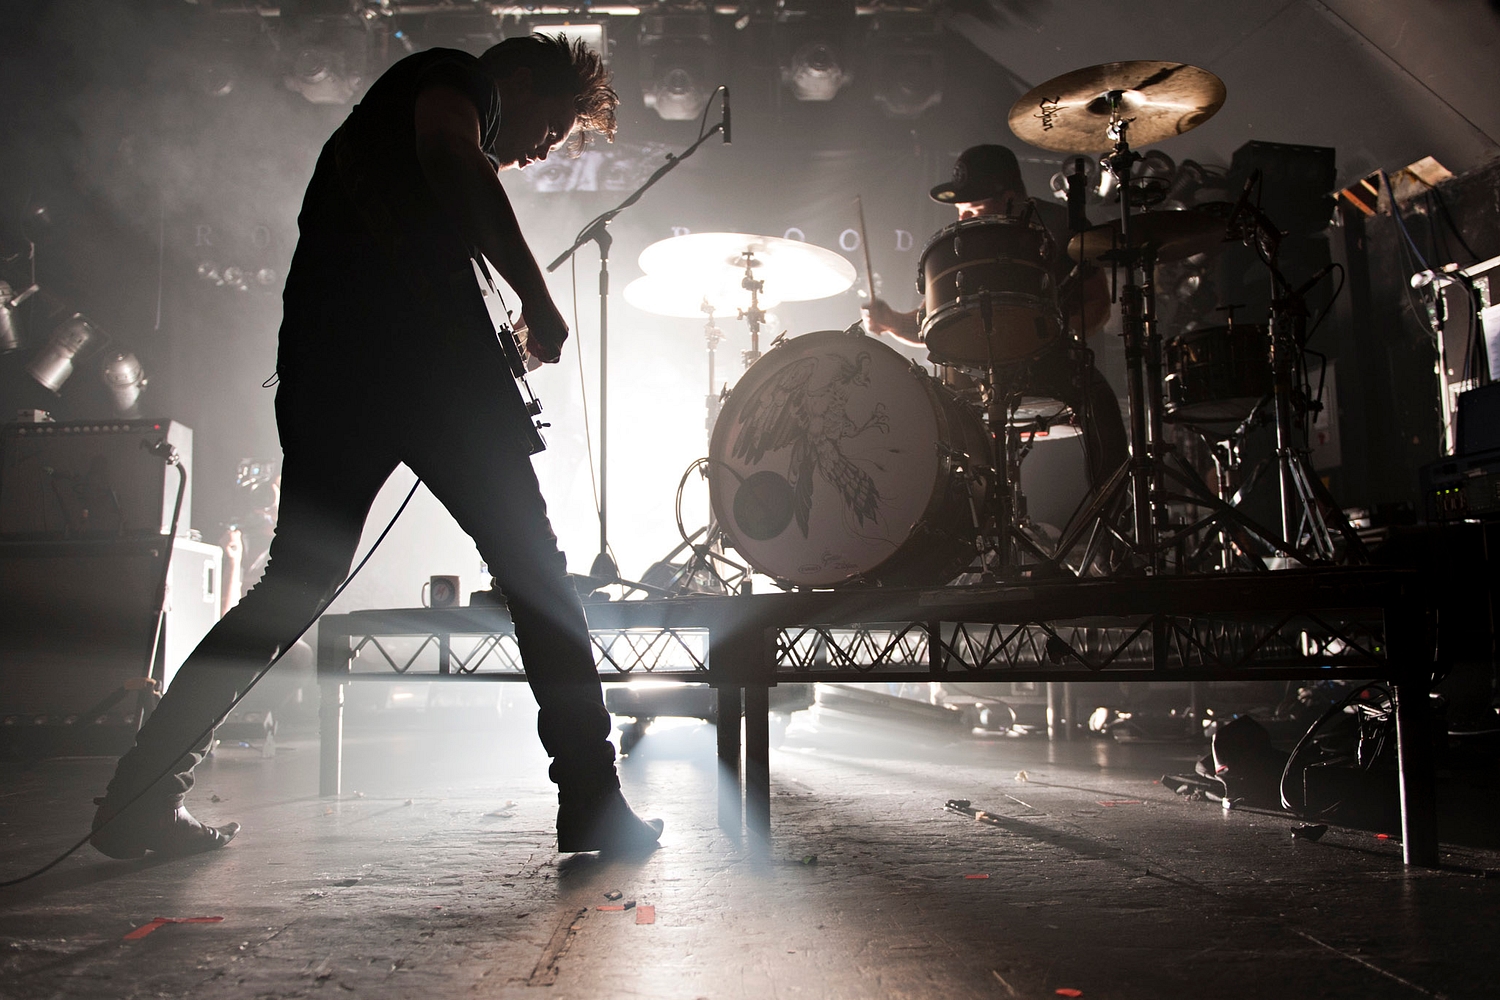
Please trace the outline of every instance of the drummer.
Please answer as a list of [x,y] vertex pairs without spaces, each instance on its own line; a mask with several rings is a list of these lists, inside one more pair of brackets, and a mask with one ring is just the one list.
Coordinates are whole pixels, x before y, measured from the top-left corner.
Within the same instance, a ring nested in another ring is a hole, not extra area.
[[[1024,387],[1028,394],[1059,399],[1081,417],[1090,486],[1099,487],[1129,456],[1128,441],[1117,397],[1096,367],[1073,362],[1066,340],[1058,348],[1026,364]],[[1016,156],[1005,146],[991,144],[969,147],[956,160],[951,181],[933,188],[930,196],[938,202],[954,205],[960,220],[987,217],[1018,219],[1025,211],[1028,199]],[[1083,334],[1093,334],[1106,323],[1110,308],[1107,284],[1102,273],[1090,267],[1087,274],[1073,267],[1063,250],[1058,251],[1053,266],[1063,304],[1076,297],[1071,283],[1083,280]],[[876,297],[862,311],[866,329],[872,334],[888,334],[910,346],[923,346],[919,309],[902,313]],[[1036,215],[1050,231],[1057,248],[1066,247],[1069,237],[1066,211],[1060,206],[1035,203]],[[1076,330],[1079,319],[1074,309],[1068,319]]]

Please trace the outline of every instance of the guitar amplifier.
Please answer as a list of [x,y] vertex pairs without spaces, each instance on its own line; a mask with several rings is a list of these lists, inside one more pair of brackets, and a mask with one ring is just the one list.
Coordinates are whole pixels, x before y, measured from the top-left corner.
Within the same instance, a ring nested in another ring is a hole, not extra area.
[[[0,755],[33,756],[87,753],[118,754],[133,742],[141,701],[135,692],[109,700],[145,676],[156,622],[155,596],[167,551],[165,537],[105,542],[85,541],[0,543],[0,737]],[[175,542],[166,597],[167,615],[154,678],[164,689],[184,659],[219,618],[222,550],[217,546],[178,537]]]
[[192,430],[173,420],[110,420],[77,422],[9,424],[0,429],[0,539],[9,541],[61,539],[115,539],[157,536],[169,533],[179,474],[147,449],[163,438],[177,450],[189,479],[178,530],[191,525]]

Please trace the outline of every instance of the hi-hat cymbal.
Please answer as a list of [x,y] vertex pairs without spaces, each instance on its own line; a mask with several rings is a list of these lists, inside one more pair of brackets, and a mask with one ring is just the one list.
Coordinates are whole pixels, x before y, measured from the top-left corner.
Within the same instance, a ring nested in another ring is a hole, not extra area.
[[[1190,210],[1150,212],[1131,216],[1131,236],[1136,248],[1151,248],[1157,262],[1175,261],[1206,251],[1226,240],[1226,212],[1215,210],[1219,206],[1205,206]],[[1067,246],[1070,259],[1084,263],[1102,265],[1109,264],[1111,252],[1123,246],[1120,220],[1115,220],[1074,235]]]
[[1114,148],[1114,137],[1108,134],[1111,122],[1109,94],[1118,93],[1121,117],[1130,121],[1125,137],[1137,148],[1189,131],[1207,121],[1223,105],[1226,91],[1221,79],[1201,68],[1175,62],[1133,61],[1102,64],[1066,73],[1034,88],[1012,107],[1008,119],[1012,131],[1023,140],[1042,149],[1072,153],[1104,153]]
[[[710,279],[686,275],[647,274],[629,283],[624,290],[624,297],[632,306],[655,315],[685,318],[704,318],[711,314],[720,318],[732,318],[751,305],[750,292],[735,284],[729,287],[713,285]],[[765,309],[779,304],[779,298],[762,293],[759,298],[760,306]]]
[[855,282],[855,266],[836,252],[796,240],[737,233],[695,233],[662,240],[646,248],[639,257],[642,269],[652,276],[670,275],[675,279],[705,287],[735,287],[744,276],[747,259],[756,278],[765,282],[761,304],[766,305],[766,295],[780,301],[804,301],[824,298],[843,292]]

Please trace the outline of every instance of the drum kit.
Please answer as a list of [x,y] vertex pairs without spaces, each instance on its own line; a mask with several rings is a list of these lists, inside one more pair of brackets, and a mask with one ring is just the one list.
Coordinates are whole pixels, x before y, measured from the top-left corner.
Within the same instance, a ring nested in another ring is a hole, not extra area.
[[[1008,119],[1017,136],[1036,147],[1079,156],[1069,179],[1071,238],[1063,248],[1028,205],[1020,215],[968,218],[940,230],[925,246],[919,262],[920,329],[936,375],[854,327],[777,338],[762,357],[758,338],[769,306],[837,295],[856,281],[855,269],[839,254],[807,243],[734,232],[694,234],[658,241],[641,254],[644,276],[626,288],[626,300],[652,314],[707,319],[709,455],[698,463],[708,483],[713,519],[660,564],[678,571],[656,587],[729,591],[753,569],[788,587],[945,584],[957,579],[1008,580],[1071,575],[1152,574],[1331,562],[1360,556],[1360,542],[1308,463],[1304,429],[1308,407],[1296,375],[1306,334],[1302,296],[1275,267],[1275,227],[1248,200],[1173,211],[1140,211],[1131,169],[1143,158],[1134,149],[1187,132],[1208,120],[1224,102],[1224,85],[1202,68],[1167,62],[1120,62],[1074,71],[1040,85],[1015,104]],[[1119,305],[1127,368],[1129,458],[1094,488],[1059,537],[1048,538],[1029,525],[1017,486],[1020,460],[1038,438],[1076,433],[1089,418],[1030,384],[1024,374],[1039,358],[1060,356],[1093,370],[1082,336],[1083,294],[1073,328],[1056,277],[1063,252],[1078,266],[1109,271],[1112,297]],[[1258,240],[1276,290],[1269,324],[1223,322],[1164,340],[1156,314],[1155,269],[1236,240]],[[1275,421],[1281,524],[1267,527],[1250,518],[1241,503],[1260,470],[1231,494],[1232,462],[1207,477],[1176,453],[1167,425],[1187,427],[1235,454],[1253,417]],[[752,335],[743,375],[731,390],[715,393],[714,352],[723,337],[715,318],[733,315]],[[1091,227],[1082,213],[1086,156],[1098,156],[1119,193],[1120,218]],[[670,561],[689,547],[695,556],[685,567]],[[749,566],[725,558],[731,546]]]

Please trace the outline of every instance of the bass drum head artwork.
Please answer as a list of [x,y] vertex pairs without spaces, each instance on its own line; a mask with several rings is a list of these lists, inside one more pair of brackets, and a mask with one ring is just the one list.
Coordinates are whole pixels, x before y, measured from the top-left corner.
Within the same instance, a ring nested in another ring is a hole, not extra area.
[[715,425],[710,450],[710,495],[715,515],[735,549],[757,570],[788,586],[829,586],[857,579],[880,580],[884,569],[908,561],[897,557],[905,547],[922,542],[920,529],[946,472],[942,459],[943,418],[931,378],[895,351],[864,335],[824,330],[783,342],[760,359],[735,386]]

